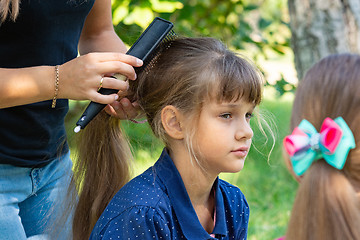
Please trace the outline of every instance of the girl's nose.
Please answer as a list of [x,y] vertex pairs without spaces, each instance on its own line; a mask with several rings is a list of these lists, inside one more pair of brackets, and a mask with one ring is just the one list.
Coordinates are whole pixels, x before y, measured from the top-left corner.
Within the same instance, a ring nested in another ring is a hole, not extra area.
[[235,138],[236,140],[247,139],[251,139],[253,136],[253,131],[250,125],[250,123],[245,120],[240,124],[235,134]]

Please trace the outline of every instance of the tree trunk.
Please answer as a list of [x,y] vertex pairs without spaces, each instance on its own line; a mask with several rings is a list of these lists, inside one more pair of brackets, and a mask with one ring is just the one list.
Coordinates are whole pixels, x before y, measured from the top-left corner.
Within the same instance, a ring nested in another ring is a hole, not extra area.
[[295,65],[299,80],[301,80],[308,69],[316,62],[322,58],[330,54],[347,52],[360,53],[360,0],[288,0],[290,19],[290,26],[292,34],[291,44],[295,57]]

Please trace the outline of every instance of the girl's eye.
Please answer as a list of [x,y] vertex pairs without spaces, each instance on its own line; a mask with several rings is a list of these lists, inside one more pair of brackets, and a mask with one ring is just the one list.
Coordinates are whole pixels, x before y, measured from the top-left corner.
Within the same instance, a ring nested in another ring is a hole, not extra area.
[[253,117],[253,113],[246,113],[246,115],[245,115],[247,119],[251,119]]
[[219,116],[222,118],[227,119],[231,119],[232,117],[231,113],[224,113]]

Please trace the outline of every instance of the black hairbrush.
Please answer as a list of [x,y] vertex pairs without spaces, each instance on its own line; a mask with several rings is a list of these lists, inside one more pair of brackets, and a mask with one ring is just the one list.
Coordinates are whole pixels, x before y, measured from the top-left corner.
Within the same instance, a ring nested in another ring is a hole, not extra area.
[[[137,74],[145,69],[147,65],[151,62],[152,57],[156,54],[157,49],[163,44],[172,39],[175,34],[171,31],[173,27],[172,23],[168,21],[158,17],[156,17],[132,46],[127,52],[126,54],[134,56],[142,60],[144,65],[138,68],[135,67],[135,71]],[[90,102],[86,109],[80,118],[77,122],[74,131],[78,132],[82,129],[84,129],[89,122],[107,105],[94,102]],[[100,88],[99,93],[107,95],[119,92],[113,89]],[[124,76],[120,75],[115,75],[115,77],[123,80],[127,80]]]

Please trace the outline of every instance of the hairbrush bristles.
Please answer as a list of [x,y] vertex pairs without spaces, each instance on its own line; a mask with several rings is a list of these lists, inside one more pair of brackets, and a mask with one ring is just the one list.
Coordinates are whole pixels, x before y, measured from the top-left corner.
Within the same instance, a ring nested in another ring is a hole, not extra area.
[[162,51],[168,49],[171,45],[172,41],[176,39],[177,37],[176,33],[172,30],[171,30],[158,46],[153,52],[152,55],[148,57],[148,61],[144,62],[143,67],[138,71],[145,71],[146,74],[148,74],[154,66],[156,63],[159,56],[161,55]]

